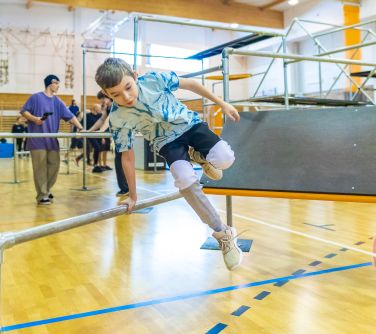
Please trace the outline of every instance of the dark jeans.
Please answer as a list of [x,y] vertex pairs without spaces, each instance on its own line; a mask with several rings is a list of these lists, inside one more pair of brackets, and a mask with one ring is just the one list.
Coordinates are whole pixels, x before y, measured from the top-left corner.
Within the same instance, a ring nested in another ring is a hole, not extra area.
[[119,186],[120,190],[127,192],[129,190],[128,187],[127,181],[122,167],[121,158],[122,154],[120,151],[120,153],[115,150],[115,168],[118,186]]

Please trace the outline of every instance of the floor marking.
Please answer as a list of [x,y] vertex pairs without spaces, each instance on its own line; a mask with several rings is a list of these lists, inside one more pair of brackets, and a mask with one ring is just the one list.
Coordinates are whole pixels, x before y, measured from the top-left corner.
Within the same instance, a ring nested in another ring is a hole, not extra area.
[[281,281],[274,284],[274,286],[281,287],[289,282],[289,280],[284,280],[286,281]]
[[316,266],[322,263],[321,261],[314,261],[310,263],[309,266]]
[[[367,251],[354,247],[344,244],[329,240],[310,235],[310,234],[305,233],[294,230],[284,227],[269,223],[263,221],[258,219],[246,217],[246,216],[241,215],[233,213],[233,216],[239,218],[258,224],[266,226],[283,231],[285,232],[294,234],[314,240],[322,242],[328,244],[341,247],[346,248],[355,252],[361,253],[369,256],[376,257],[376,253]],[[216,210],[225,214],[227,212],[224,210],[218,209],[220,210]]]
[[206,334],[216,334],[220,332],[227,327],[227,325],[222,323],[219,323],[216,325],[208,331],[207,330]]
[[262,292],[255,296],[254,299],[261,300],[262,300],[267,297],[267,296],[271,294],[271,292],[267,291],[262,291]]
[[326,255],[323,257],[328,258],[332,258],[338,255],[335,253],[331,253]]
[[318,271],[310,272],[295,276],[291,275],[283,277],[275,278],[238,285],[190,293],[169,297],[149,300],[141,302],[114,307],[86,312],[63,316],[28,322],[3,327],[0,329],[4,332],[24,328],[34,327],[54,323],[93,316],[102,314],[106,314],[126,310],[167,303],[184,300],[227,292],[237,290],[258,286],[266,285],[289,280],[293,280],[321,275],[365,267],[371,266],[373,262],[363,263],[332,268]]
[[329,228],[325,227],[328,226],[333,226],[334,224],[318,225],[307,223],[303,223],[303,224],[311,226],[320,228],[332,231],[336,231],[336,230]]
[[245,305],[240,306],[236,311],[235,311],[231,313],[231,315],[238,316],[240,316],[249,309],[250,309],[250,307]]
[[300,269],[296,271],[291,274],[295,276],[296,275],[300,275],[304,273],[305,272],[307,271],[303,269]]

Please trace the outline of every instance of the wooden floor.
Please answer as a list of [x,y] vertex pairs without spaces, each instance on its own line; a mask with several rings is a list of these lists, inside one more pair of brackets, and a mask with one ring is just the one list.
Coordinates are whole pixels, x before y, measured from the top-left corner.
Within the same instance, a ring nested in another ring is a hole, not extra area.
[[[123,216],[19,245],[6,250],[2,271],[1,322],[4,332],[41,334],[48,333],[107,334],[140,333],[229,333],[344,334],[348,333],[371,334],[376,332],[376,268],[371,264],[373,257],[309,238],[313,236],[372,252],[372,238],[376,233],[376,205],[368,204],[234,197],[234,222],[239,232],[246,230],[241,237],[253,240],[251,252],[245,255],[242,267],[232,272],[226,271],[220,252],[199,249],[210,233],[182,199],[155,207],[148,213],[138,213]],[[115,175],[113,171],[94,175],[89,172],[88,183],[92,190],[81,192],[82,172],[72,166],[70,175],[66,175],[63,163],[54,191],[55,203],[47,207],[36,207],[30,160],[21,160],[19,174],[22,183],[12,185],[13,175],[12,159],[0,159],[1,180],[0,187],[1,205],[0,228],[2,232],[19,230],[113,206],[117,204]],[[171,175],[167,172],[150,173],[138,172],[139,199],[148,198],[174,190]],[[211,199],[224,218],[225,198],[212,196]],[[306,235],[294,235],[286,230],[300,231]],[[277,230],[273,225],[286,228],[285,232]]]

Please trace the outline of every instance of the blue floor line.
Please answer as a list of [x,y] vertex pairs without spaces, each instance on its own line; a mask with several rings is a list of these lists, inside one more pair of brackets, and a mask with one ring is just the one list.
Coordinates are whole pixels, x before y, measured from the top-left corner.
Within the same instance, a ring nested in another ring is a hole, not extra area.
[[1,331],[5,332],[23,328],[33,327],[81,318],[103,314],[138,308],[148,306],[177,301],[210,295],[252,287],[276,283],[282,281],[300,279],[306,277],[311,277],[336,272],[354,269],[373,265],[372,261],[358,264],[339,267],[301,274],[299,275],[291,275],[283,277],[275,278],[238,285],[192,293],[157,299],[114,307],[64,316],[57,317],[41,320],[23,323],[2,327]]

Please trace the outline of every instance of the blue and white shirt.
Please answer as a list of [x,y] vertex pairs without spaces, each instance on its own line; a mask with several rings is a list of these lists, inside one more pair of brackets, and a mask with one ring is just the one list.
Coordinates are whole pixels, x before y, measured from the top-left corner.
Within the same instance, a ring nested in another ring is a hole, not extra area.
[[179,80],[175,72],[168,73],[162,72],[158,73],[154,72],[150,72],[138,78],[138,96],[136,105],[132,107],[119,106],[114,102],[110,112],[110,126],[117,152],[122,152],[132,149],[134,141],[134,133],[139,132],[143,134],[145,138],[150,141],[150,145],[155,148],[157,152],[166,144],[173,141],[187,131],[194,125],[202,122],[197,113],[190,110],[175,97],[172,92],[178,89],[179,85]]

